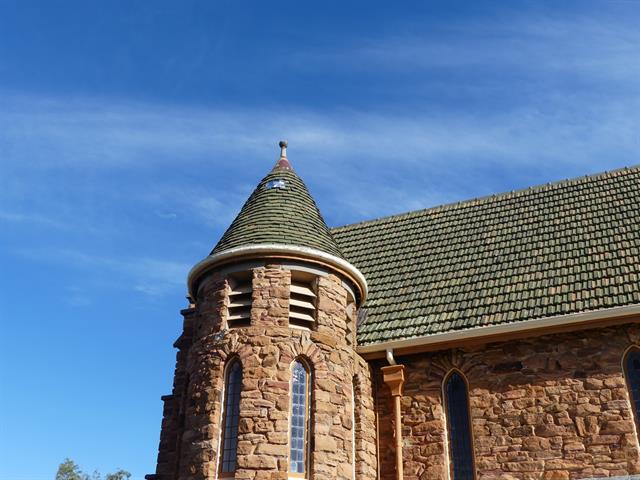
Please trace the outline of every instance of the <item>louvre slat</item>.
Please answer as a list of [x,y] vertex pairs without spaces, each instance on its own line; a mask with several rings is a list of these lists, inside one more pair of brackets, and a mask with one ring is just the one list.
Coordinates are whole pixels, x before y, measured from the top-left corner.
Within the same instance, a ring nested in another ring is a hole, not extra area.
[[232,287],[229,293],[229,304],[227,321],[230,327],[238,326],[242,326],[248,322],[251,318],[252,292],[252,286],[251,281],[243,280],[243,283],[232,282]]
[[249,282],[249,284],[243,284],[233,288],[229,294],[231,296],[240,295],[250,293],[252,292],[252,286]]
[[289,316],[294,319],[306,321],[311,322],[315,321],[314,320],[313,316],[310,315],[305,313],[294,311],[290,311],[290,312]]
[[313,303],[309,301],[296,299],[291,297],[290,301],[290,305],[293,306],[311,310],[315,310],[315,307]]
[[305,285],[301,284],[292,283],[290,288],[291,292],[292,293],[296,294],[303,295],[315,298],[316,296],[312,289]]
[[249,296],[248,298],[237,298],[231,299],[231,301],[229,305],[229,309],[230,308],[244,307],[251,306],[252,302],[252,300]]
[[232,321],[244,319],[250,319],[250,310],[243,310],[231,313],[230,313],[228,317],[228,321]]

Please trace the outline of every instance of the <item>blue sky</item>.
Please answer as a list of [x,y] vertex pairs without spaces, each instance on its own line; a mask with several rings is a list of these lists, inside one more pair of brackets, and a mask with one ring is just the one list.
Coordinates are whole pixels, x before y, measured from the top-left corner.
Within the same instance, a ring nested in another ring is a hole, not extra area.
[[86,1],[0,1],[0,315],[3,345],[0,358],[0,480],[51,479],[64,456],[74,458],[86,471],[129,469],[137,480],[154,471],[162,408],[159,396],[170,392],[175,353],[171,345],[180,332],[187,269],[208,253],[258,181],[275,163],[279,138],[289,138],[289,156],[332,226],[636,164],[640,147],[640,3],[635,1],[561,2],[352,2]]

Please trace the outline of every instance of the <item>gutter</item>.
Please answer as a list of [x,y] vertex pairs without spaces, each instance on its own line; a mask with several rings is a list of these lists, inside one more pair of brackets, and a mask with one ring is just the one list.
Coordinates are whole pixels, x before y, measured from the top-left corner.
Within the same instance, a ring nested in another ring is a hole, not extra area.
[[385,356],[385,352],[402,349],[413,349],[417,350],[433,348],[441,344],[474,340],[482,340],[491,341],[492,337],[508,336],[510,334],[534,333],[540,330],[549,330],[550,334],[556,328],[576,327],[601,321],[621,319],[625,317],[638,316],[634,321],[640,321],[640,304],[610,308],[535,319],[491,326],[473,328],[407,339],[391,341],[356,347],[357,352],[362,355],[373,354],[378,358]]

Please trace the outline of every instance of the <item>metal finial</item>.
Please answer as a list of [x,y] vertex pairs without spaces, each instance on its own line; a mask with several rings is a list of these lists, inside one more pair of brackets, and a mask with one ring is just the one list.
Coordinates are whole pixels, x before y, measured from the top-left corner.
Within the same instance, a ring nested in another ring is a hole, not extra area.
[[281,140],[279,143],[281,150],[280,158],[287,158],[286,155],[286,151],[288,144],[287,140]]

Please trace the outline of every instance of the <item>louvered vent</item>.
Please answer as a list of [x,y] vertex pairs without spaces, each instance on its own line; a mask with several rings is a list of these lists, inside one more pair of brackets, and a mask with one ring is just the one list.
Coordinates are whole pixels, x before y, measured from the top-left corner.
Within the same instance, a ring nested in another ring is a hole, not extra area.
[[227,323],[230,328],[250,325],[252,298],[252,284],[251,277],[237,279],[229,279],[230,286]]
[[289,321],[291,325],[301,326],[308,328],[312,328],[315,321],[316,301],[316,295],[313,288],[313,283],[298,281],[293,277],[290,292],[290,306]]

